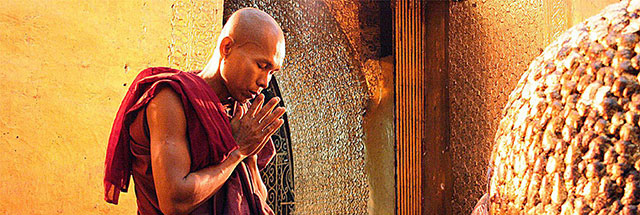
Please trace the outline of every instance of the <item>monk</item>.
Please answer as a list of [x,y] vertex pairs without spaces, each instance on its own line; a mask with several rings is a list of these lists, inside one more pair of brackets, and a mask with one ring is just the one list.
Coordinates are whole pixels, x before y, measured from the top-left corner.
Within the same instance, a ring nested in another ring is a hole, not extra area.
[[223,28],[212,58],[202,71],[184,72],[169,68],[150,68],[141,72],[132,83],[119,109],[111,132],[105,165],[105,201],[117,204],[119,191],[127,191],[130,176],[133,176],[138,207],[138,214],[274,214],[266,203],[267,190],[260,177],[259,169],[265,166],[276,152],[269,137],[285,122],[280,118],[286,111],[281,107],[275,108],[280,98],[274,98],[265,103],[261,91],[266,88],[273,74],[281,69],[285,53],[284,36],[280,27],[273,18],[264,12],[253,8],[245,8],[233,13]]

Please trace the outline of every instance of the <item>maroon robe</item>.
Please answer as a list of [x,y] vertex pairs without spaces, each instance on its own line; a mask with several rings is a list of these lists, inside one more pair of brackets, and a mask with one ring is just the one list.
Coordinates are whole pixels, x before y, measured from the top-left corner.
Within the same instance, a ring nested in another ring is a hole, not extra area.
[[[134,122],[139,111],[144,111],[149,101],[158,93],[157,89],[161,85],[169,86],[181,97],[187,121],[187,133],[189,144],[191,163],[190,171],[194,172],[211,165],[218,165],[227,158],[231,152],[238,147],[232,136],[228,114],[210,86],[197,75],[169,68],[158,67],[145,69],[137,76],[131,85],[121,105],[114,122],[109,141],[105,164],[105,200],[110,203],[117,204],[120,191],[127,192],[130,176],[134,177],[139,214],[162,214],[159,208],[153,180],[150,156],[150,143],[146,117],[141,120]],[[258,197],[250,177],[246,164],[241,162],[220,190],[210,199],[192,212],[192,214],[274,214],[268,205]],[[274,144],[270,142],[258,153],[258,167],[263,168],[275,154]]]

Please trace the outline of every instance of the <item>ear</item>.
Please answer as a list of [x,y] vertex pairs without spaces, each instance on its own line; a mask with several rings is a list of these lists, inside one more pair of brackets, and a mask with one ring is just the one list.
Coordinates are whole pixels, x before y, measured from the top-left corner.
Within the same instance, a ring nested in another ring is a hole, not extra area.
[[220,56],[223,58],[225,58],[230,54],[232,46],[233,46],[234,42],[234,41],[231,37],[227,36],[225,36],[222,40],[219,47]]

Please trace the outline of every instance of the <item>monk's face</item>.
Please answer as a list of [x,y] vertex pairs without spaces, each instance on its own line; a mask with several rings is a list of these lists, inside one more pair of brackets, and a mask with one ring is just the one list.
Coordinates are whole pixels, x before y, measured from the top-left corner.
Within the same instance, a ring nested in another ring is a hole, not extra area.
[[264,40],[253,41],[241,43],[231,45],[230,51],[223,59],[221,70],[221,74],[225,83],[227,90],[232,97],[237,101],[244,103],[258,95],[263,89],[267,88],[271,78],[274,73],[280,70],[284,56],[284,41],[274,38],[264,38]]

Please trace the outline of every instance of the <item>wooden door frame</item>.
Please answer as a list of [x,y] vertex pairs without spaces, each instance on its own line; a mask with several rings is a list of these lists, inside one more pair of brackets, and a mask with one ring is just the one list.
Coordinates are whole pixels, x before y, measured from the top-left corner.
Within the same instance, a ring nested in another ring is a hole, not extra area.
[[396,97],[396,183],[397,214],[450,214],[452,210],[450,205],[452,194],[452,175],[450,149],[449,97],[447,87],[448,79],[447,32],[448,31],[449,1],[396,0],[392,4],[394,12],[394,42]]

